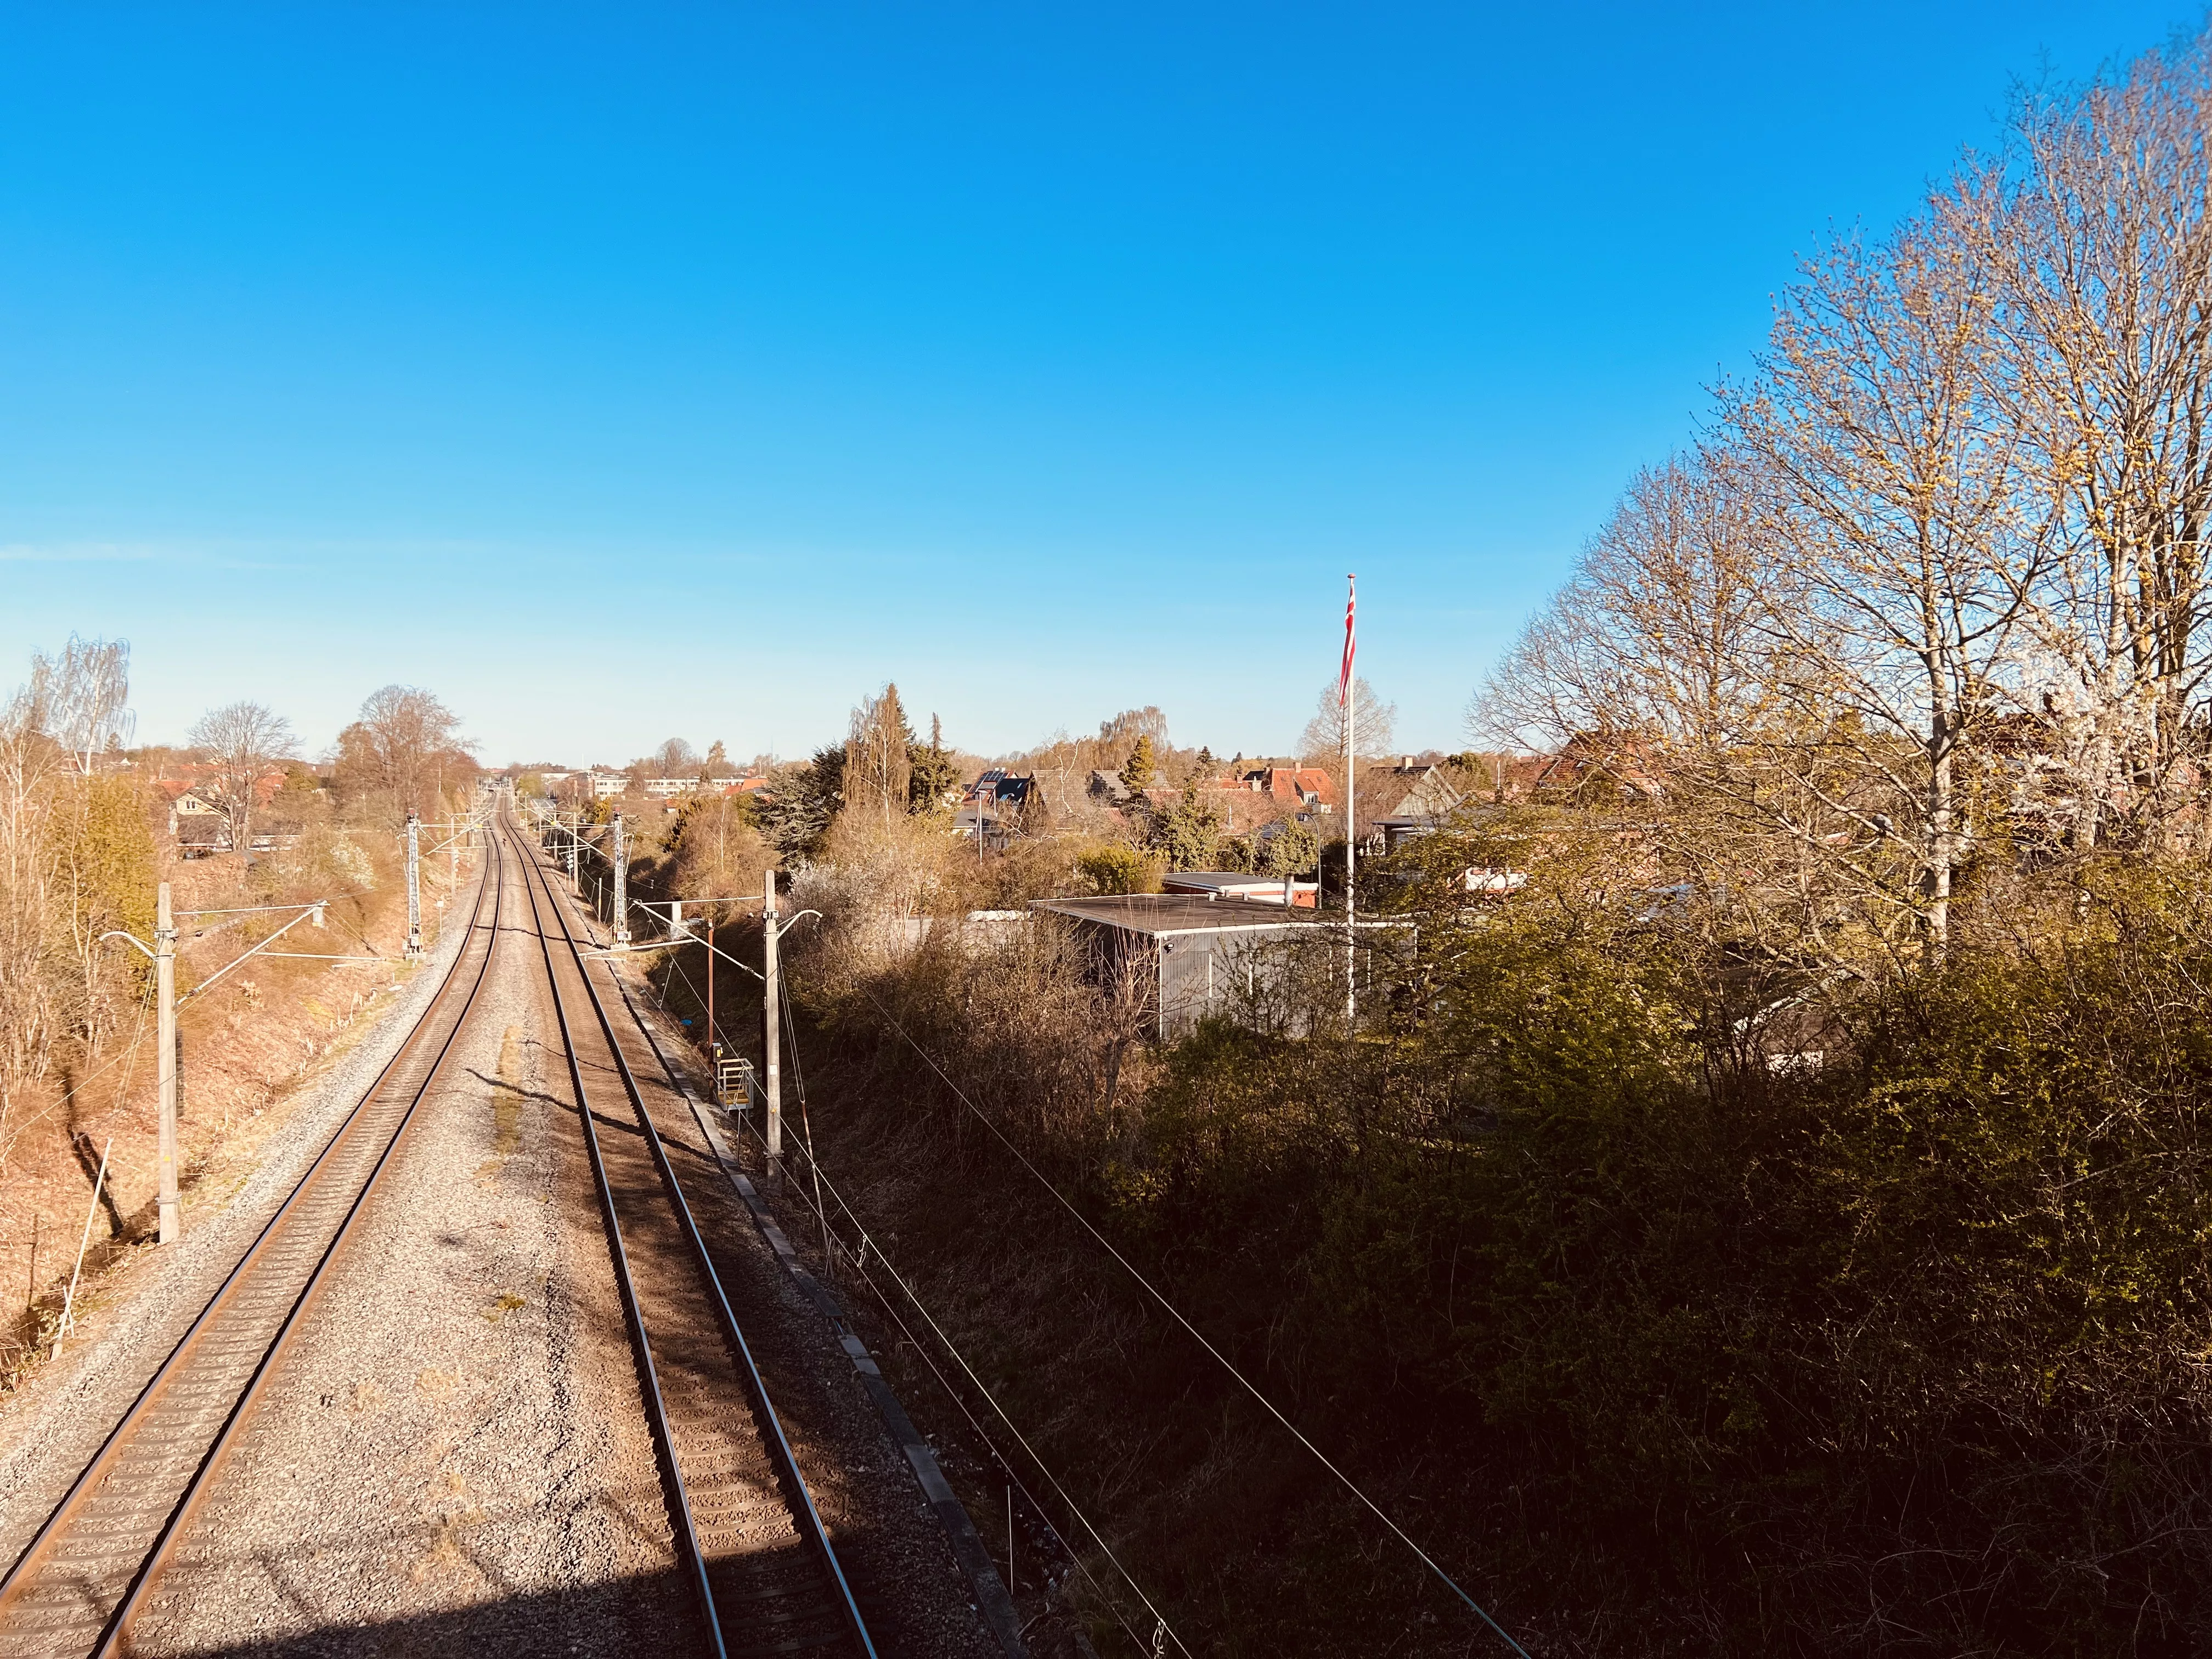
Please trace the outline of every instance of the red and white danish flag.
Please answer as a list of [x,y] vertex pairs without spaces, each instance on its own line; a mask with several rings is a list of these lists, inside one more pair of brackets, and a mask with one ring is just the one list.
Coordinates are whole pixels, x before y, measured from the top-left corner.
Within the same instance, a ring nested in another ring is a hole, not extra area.
[[1345,640],[1340,679],[1340,705],[1348,709],[1351,706],[1354,678],[1356,578],[1347,575],[1348,584]]

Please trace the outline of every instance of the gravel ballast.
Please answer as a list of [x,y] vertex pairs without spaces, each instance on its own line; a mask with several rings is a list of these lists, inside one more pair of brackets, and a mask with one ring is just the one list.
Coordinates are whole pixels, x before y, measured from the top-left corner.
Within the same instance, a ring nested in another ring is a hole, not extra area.
[[[174,1246],[139,1245],[93,1289],[91,1310],[53,1358],[0,1405],[0,1559],[13,1561],[232,1267],[398,1049],[435,994],[467,931],[455,925],[446,929],[427,960],[379,999],[383,1009],[362,1037],[310,1073],[249,1153],[235,1152],[185,1187],[182,1195],[182,1237]],[[191,1111],[187,1054],[185,1112]]]
[[[134,1653],[660,1654],[698,1646],[695,1600],[674,1557],[660,1474],[538,948],[513,871],[504,928],[478,1000],[414,1121],[131,1630]],[[673,1088],[641,1079],[881,1653],[923,1659],[994,1659],[1003,1651],[975,1609],[975,1587],[838,1339],[762,1237]],[[245,1163],[191,1193],[182,1245],[144,1252],[111,1279],[106,1308],[48,1370],[0,1410],[0,1545],[12,1559],[407,1033],[443,978],[464,932],[453,927],[428,964],[404,981],[381,1023],[308,1087]],[[608,996],[611,1018],[631,1017],[620,997]]]
[[133,1631],[138,1651],[180,1654],[270,1645],[289,1652],[657,1654],[689,1645],[689,1589],[676,1577],[665,1510],[627,1336],[560,1054],[544,1046],[553,1025],[535,939],[514,924],[527,911],[514,902],[478,1006],[313,1310],[270,1382],[264,1403],[161,1584],[162,1603]]

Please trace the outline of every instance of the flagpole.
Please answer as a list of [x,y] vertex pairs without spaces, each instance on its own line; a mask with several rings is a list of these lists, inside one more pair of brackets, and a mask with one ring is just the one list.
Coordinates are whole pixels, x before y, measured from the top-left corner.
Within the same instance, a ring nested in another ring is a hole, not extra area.
[[1346,738],[1346,1018],[1348,1032],[1356,1027],[1356,771],[1357,768],[1355,635],[1356,576],[1348,575],[1346,642],[1340,686]]

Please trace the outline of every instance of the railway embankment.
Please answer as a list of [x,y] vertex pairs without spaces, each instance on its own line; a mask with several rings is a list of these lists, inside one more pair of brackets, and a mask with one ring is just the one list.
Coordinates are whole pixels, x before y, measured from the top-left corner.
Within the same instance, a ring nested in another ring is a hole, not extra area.
[[[223,1206],[272,1158],[281,1162],[302,1110],[312,1121],[368,1038],[389,1030],[395,1010],[415,1007],[426,965],[401,965],[405,906],[398,859],[373,836],[330,834],[297,868],[251,868],[228,857],[168,863],[159,873],[173,884],[179,913],[331,897],[322,930],[297,929],[298,948],[386,959],[347,963],[257,957],[199,997],[193,991],[289,915],[187,917],[179,946],[179,1182],[187,1214]],[[157,1108],[151,1005],[100,1053],[15,1094],[4,1127],[4,1204],[0,1204],[0,1401],[21,1387],[49,1355],[82,1242],[87,1246],[77,1311],[95,1311],[135,1284],[131,1264],[154,1232]],[[422,866],[427,934],[435,957],[457,873],[463,902],[474,865],[452,870],[442,858]]]
[[[466,929],[456,927],[433,939],[425,961],[389,979],[354,1008],[351,989],[343,998],[350,1016],[326,1021],[319,1054],[274,1080],[246,1070],[231,1074],[264,1103],[234,1115],[226,1130],[219,1113],[184,1112],[183,1238],[167,1248],[151,1243],[139,1225],[143,1205],[122,1204],[120,1217],[99,1216],[76,1298],[75,1327],[55,1348],[52,1331],[59,1309],[50,1291],[33,1309],[38,1329],[22,1334],[9,1391],[0,1398],[0,1557],[12,1562],[62,1494],[368,1089],[410,1037],[464,942]],[[153,1133],[150,1116],[136,1100],[114,1108],[102,1131]],[[265,1025],[257,1028],[272,1050],[292,1018],[264,993]],[[202,1043],[232,1028],[221,1005],[204,1011],[196,1036]],[[374,943],[381,919],[370,915],[362,931]],[[185,1023],[186,1054],[193,1053],[195,1025]],[[276,974],[306,964],[270,964]]]

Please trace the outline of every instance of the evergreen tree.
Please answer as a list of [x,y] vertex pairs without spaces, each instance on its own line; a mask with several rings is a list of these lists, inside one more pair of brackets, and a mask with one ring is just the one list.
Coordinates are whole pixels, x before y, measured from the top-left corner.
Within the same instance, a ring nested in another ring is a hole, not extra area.
[[1150,838],[1152,846],[1164,855],[1170,870],[1202,871],[1218,866],[1223,821],[1219,807],[1203,797],[1194,784],[1185,788],[1178,805],[1153,817]]
[[842,803],[848,750],[834,744],[817,750],[810,763],[776,777],[774,799],[760,810],[763,835],[788,864],[802,863],[816,853]]
[[913,745],[909,754],[908,809],[914,812],[941,808],[945,795],[957,787],[961,781],[958,767],[942,744],[940,720],[933,714],[931,739],[927,746]]
[[1297,877],[1316,869],[1320,854],[1320,841],[1313,829],[1292,818],[1283,822],[1276,834],[1261,844],[1257,863],[1261,872],[1275,877]]
[[1120,774],[1121,783],[1133,794],[1140,795],[1153,784],[1157,775],[1154,746],[1150,735],[1139,734]]

